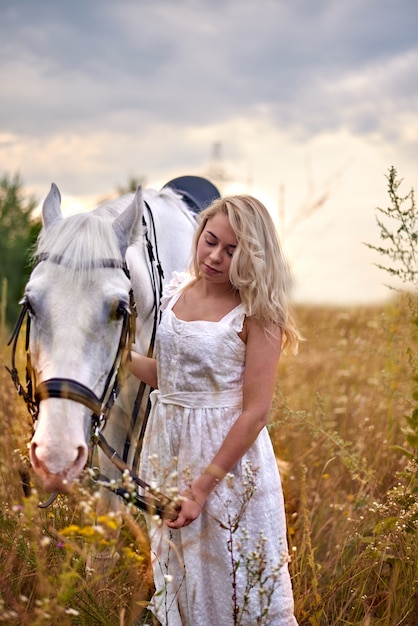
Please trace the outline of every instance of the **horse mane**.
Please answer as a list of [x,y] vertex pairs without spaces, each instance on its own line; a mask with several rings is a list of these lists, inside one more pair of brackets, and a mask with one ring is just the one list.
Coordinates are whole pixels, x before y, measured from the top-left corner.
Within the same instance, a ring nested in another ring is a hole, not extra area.
[[77,214],[60,220],[53,224],[48,229],[43,228],[38,239],[34,255],[35,261],[44,260],[49,260],[68,269],[67,279],[80,277],[80,271],[88,277],[96,269],[102,267],[109,267],[109,260],[122,264],[123,260],[114,229],[110,220],[91,213]]
[[[101,268],[122,265],[123,261],[116,234],[112,223],[133,200],[135,194],[127,194],[117,198],[105,201],[92,211],[85,213],[80,213],[58,220],[49,227],[42,229],[34,252],[32,256],[35,263],[41,261],[49,261],[65,267],[67,272],[66,278],[70,280],[80,279],[80,272],[88,278],[93,278],[93,271]],[[170,188],[164,188],[159,191],[148,189],[144,192],[144,200],[158,206],[158,199],[177,208],[195,225],[195,215],[186,205],[179,194]],[[138,218],[133,227],[128,245],[135,245],[139,243],[149,228]]]

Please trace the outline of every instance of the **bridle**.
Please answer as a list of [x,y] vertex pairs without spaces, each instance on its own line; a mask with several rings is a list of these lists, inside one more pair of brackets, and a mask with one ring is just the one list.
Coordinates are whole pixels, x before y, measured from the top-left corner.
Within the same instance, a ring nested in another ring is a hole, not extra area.
[[[18,393],[25,402],[34,426],[38,418],[40,402],[48,398],[68,399],[84,405],[92,411],[91,444],[91,456],[95,445],[99,446],[104,453],[121,472],[128,473],[132,482],[145,490],[147,495],[143,496],[134,491],[116,485],[96,469],[90,472],[92,478],[101,485],[110,489],[126,501],[131,501],[136,506],[141,509],[163,517],[169,506],[173,512],[176,508],[168,497],[153,488],[135,474],[127,464],[107,442],[103,433],[110,411],[120,391],[127,359],[135,339],[135,325],[137,314],[132,287],[129,294],[129,308],[124,310],[120,337],[117,350],[100,397],[79,381],[67,378],[51,378],[36,385],[34,369],[31,362],[29,345],[30,335],[30,307],[27,300],[23,300],[20,313],[8,344],[12,345],[11,368],[6,367]],[[152,355],[159,318],[159,309],[162,293],[164,276],[159,257],[154,220],[149,205],[145,203],[148,212],[154,244],[150,240],[144,216],[143,220],[145,241],[148,254],[150,276],[154,298],[153,307],[154,315],[153,326],[148,354]],[[21,383],[16,362],[16,355],[19,336],[26,320],[25,348],[26,354],[26,384]],[[121,268],[130,281],[130,275],[126,263],[116,259],[102,259],[94,262],[94,267],[107,268]],[[145,385],[141,383],[134,406],[132,421],[136,421],[141,403],[145,393]],[[65,265],[63,257],[44,254],[39,256],[38,263],[46,261]],[[39,505],[43,509],[52,503],[58,494],[54,494],[46,502]],[[145,423],[149,412],[149,401],[144,418]],[[145,428],[143,423],[141,430],[141,437]]]

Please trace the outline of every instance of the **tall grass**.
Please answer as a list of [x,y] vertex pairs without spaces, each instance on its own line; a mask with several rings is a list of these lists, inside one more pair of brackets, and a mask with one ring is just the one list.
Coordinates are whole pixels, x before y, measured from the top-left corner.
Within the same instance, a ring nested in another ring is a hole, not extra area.
[[291,566],[298,617],[301,625],[351,624],[414,625],[418,623],[417,569],[418,467],[413,453],[409,459],[400,448],[408,446],[405,415],[410,415],[415,385],[408,364],[418,348],[416,329],[409,320],[409,296],[403,296],[382,307],[300,309],[299,316],[308,339],[296,361],[292,356],[282,361],[271,432],[278,455],[285,463],[284,479],[290,538],[293,555]]

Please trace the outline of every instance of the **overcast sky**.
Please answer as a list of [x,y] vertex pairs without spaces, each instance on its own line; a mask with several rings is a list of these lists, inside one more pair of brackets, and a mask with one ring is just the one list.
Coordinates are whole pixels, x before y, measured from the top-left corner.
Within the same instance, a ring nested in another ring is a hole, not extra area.
[[26,188],[42,200],[54,180],[62,190],[64,209],[89,208],[132,176],[144,178],[148,186],[158,188],[170,179],[183,174],[223,174],[222,193],[250,192],[264,200],[278,225],[298,282],[295,299],[311,302],[348,303],[376,301],[387,295],[386,276],[372,265],[381,260],[361,243],[378,241],[374,207],[387,205],[385,174],[393,164],[404,179],[405,193],[418,182],[418,5],[414,0],[121,0],[0,0],[0,174],[20,172]]

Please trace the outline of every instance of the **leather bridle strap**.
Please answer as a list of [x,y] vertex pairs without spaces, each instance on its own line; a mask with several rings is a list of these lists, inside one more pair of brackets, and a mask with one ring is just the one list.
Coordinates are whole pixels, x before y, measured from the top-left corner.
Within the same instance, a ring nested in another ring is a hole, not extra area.
[[102,433],[98,433],[97,438],[97,444],[112,463],[122,473],[128,472],[131,479],[135,484],[144,489],[147,495],[142,496],[135,492],[132,493],[128,490],[121,487],[113,487],[105,476],[98,474],[95,479],[103,483],[103,485],[113,490],[118,495],[126,499],[133,499],[134,504],[140,509],[152,514],[157,514],[160,518],[167,517],[176,518],[181,505],[175,503],[168,497],[164,494],[154,489],[147,483],[137,476],[118,454],[114,448],[110,446]]
[[[28,411],[34,421],[36,420],[39,410],[38,404],[35,401],[33,391],[32,369],[28,350],[29,344],[30,318],[28,315],[28,307],[25,301],[24,301],[17,321],[7,345],[12,345],[11,368],[4,366],[10,375],[18,393],[23,399],[27,405]],[[25,349],[27,354],[26,377],[26,387],[21,383],[16,365],[16,353],[19,336],[25,318],[27,318],[26,327]]]
[[76,380],[64,378],[52,378],[41,382],[37,387],[35,394],[35,402],[38,404],[43,400],[50,398],[68,399],[84,405],[91,410],[94,415],[99,415],[102,408],[102,401],[98,398],[94,392],[84,385]]
[[[147,357],[152,357],[154,352],[155,340],[160,318],[160,304],[163,292],[163,287],[164,273],[159,254],[156,230],[154,217],[151,208],[147,202],[145,202],[149,223],[149,228],[143,215],[142,222],[144,229],[144,236],[148,255],[150,280],[153,294],[153,326],[147,352]],[[139,384],[137,393],[132,410],[130,431],[127,434],[124,445],[123,458],[126,462],[128,458],[131,445],[131,438],[130,433],[135,432],[135,428],[141,408],[145,398],[142,421],[139,434],[136,441],[132,462],[132,466],[136,467],[139,461],[139,457],[142,449],[142,445],[151,407],[149,396],[152,390],[148,385],[141,381]]]

